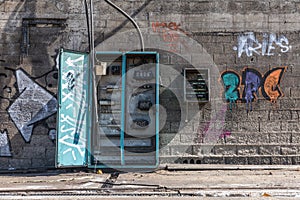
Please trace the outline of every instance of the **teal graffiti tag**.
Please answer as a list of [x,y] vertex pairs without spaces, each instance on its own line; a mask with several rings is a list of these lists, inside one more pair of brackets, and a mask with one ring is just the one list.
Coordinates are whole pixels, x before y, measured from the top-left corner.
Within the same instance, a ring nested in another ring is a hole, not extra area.
[[235,72],[231,71],[226,71],[222,73],[221,77],[224,87],[224,93],[226,101],[230,103],[230,110],[232,110],[232,104],[233,104],[238,100],[240,95],[239,92],[240,79],[239,76]]

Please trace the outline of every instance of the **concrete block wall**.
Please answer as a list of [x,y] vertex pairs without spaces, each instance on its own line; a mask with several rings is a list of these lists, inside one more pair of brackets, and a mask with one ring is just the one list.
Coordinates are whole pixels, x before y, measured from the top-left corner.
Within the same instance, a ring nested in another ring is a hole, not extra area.
[[[57,85],[58,73],[56,66],[56,58],[59,48],[62,47],[82,51],[87,48],[86,32],[84,29],[84,16],[81,3],[64,1],[27,1],[5,0],[0,2],[0,72],[1,76],[0,81],[1,86],[0,93],[0,103],[1,107],[0,114],[1,121],[0,130],[0,154],[1,158],[0,169],[7,170],[54,167],[55,163],[55,146],[56,112]],[[29,126],[31,120],[36,117],[39,119]],[[76,21],[83,26],[74,27]],[[56,21],[62,24],[55,24],[52,20]]]
[[[300,31],[300,2],[294,0],[240,1],[228,0],[194,1],[164,0],[140,0],[132,1],[127,0],[114,2],[135,19],[143,32],[146,48],[159,51],[161,67],[161,84],[166,89],[161,92],[161,104],[167,112],[160,117],[165,118],[161,125],[160,151],[161,163],[234,164],[299,164],[300,146],[300,130],[299,116],[300,112],[299,89],[300,66],[299,61]],[[57,95],[57,72],[55,58],[60,47],[81,51],[87,50],[88,44],[84,7],[81,1],[72,1],[68,0],[58,1],[0,0],[0,117],[1,121],[0,130],[0,169],[54,167],[55,145],[53,141],[56,125],[55,109],[48,110],[28,129],[23,128],[46,103],[55,103]],[[95,43],[97,51],[106,50],[123,51],[140,49],[138,36],[132,24],[123,16],[103,1],[95,1]],[[210,102],[201,104],[184,102],[183,97],[183,83],[182,70],[189,67],[210,69]],[[262,82],[267,83],[273,78],[275,82],[270,86],[264,85],[258,89],[258,96],[252,104],[252,111],[247,111],[244,95],[243,74],[247,68],[260,73]],[[239,91],[238,99],[232,101],[232,111],[223,91],[231,87],[236,87],[229,95],[236,95],[235,91]],[[231,76],[241,83],[229,82],[226,88],[221,76],[227,72],[231,72]],[[29,25],[27,31],[24,22],[30,20],[49,20],[49,24],[44,22],[37,25]],[[23,95],[31,88],[33,96]],[[44,99],[44,104],[38,104],[38,98]],[[22,80],[28,80],[30,84],[22,85]],[[51,23],[53,19],[58,21],[59,25]],[[282,68],[281,76],[276,76]],[[279,68],[277,72],[271,70]]]

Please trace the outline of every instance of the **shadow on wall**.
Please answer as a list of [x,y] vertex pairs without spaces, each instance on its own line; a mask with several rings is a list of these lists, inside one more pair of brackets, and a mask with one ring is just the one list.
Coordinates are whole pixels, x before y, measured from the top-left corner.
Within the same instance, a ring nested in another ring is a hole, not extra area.
[[[105,37],[101,36],[96,38],[94,44],[95,42],[95,46],[97,46],[104,41],[110,38],[120,31],[120,30],[126,26],[126,24],[130,22],[130,20],[126,19],[126,20],[111,31],[103,36]],[[144,4],[140,7],[134,10],[136,11],[131,15],[129,15],[133,18],[134,18],[150,4],[153,0],[146,0]],[[125,17],[124,18],[125,20]]]
[[[0,130],[0,169],[34,168],[50,166],[54,167],[55,149],[55,145],[53,142],[55,138],[56,119],[55,115],[57,108],[57,102],[56,97],[58,73],[55,64],[55,50],[60,47],[57,41],[61,39],[61,30],[65,27],[50,26],[40,27],[36,26],[30,28],[30,36],[27,41],[29,46],[26,53],[20,48],[18,53],[19,57],[7,55],[0,55],[0,81],[1,85],[0,90],[0,117],[1,121]],[[23,24],[25,19],[35,19],[38,7],[38,1],[32,1],[27,0],[16,3],[14,10],[8,12],[12,13],[3,29],[2,43],[7,44],[14,44],[7,35],[15,35],[19,38],[26,36],[29,32],[25,32],[23,27],[22,31],[16,31],[10,25],[10,20],[23,19]],[[60,2],[56,1],[52,4],[63,4]],[[5,1],[2,4],[9,2]],[[53,54],[53,57],[48,56]]]
[[[43,12],[39,9],[45,9],[40,5],[45,3],[45,8],[49,9],[52,5],[64,14],[65,9],[70,8],[69,1],[60,1],[56,0],[49,2],[39,2],[36,0],[25,0],[18,2],[14,2],[10,4],[9,8],[14,7],[10,12],[12,13],[3,29],[2,42],[6,44],[13,43],[6,34],[16,35],[22,42],[20,50],[15,54],[16,56],[11,56],[11,52],[7,55],[0,55],[0,116],[1,121],[0,130],[0,168],[3,169],[50,167],[54,167],[55,151],[55,144],[51,141],[54,141],[56,136],[56,106],[57,102],[56,98],[58,73],[55,64],[55,58],[58,52],[54,52],[66,43],[66,46],[75,41],[63,41],[61,30],[65,27],[55,26],[30,26],[30,29],[23,24],[31,23],[25,20],[37,19],[38,13]],[[96,38],[95,43],[96,46],[116,33],[130,21],[126,19],[123,23],[109,33],[106,38],[100,37]],[[22,31],[16,31],[11,27],[9,21],[19,19],[23,19],[22,24]],[[132,18],[138,14],[152,2],[152,0],[147,0],[144,4],[133,13]],[[1,1],[1,5],[8,3],[8,1]]]

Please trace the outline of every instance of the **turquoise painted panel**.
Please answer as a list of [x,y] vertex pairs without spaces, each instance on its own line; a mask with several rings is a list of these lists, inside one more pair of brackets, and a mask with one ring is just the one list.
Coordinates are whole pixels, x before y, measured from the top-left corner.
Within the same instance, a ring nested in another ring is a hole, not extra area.
[[88,54],[61,50],[60,57],[58,103],[59,101],[57,136],[57,155],[56,160],[57,167],[84,166],[86,165],[87,151],[87,140],[89,132],[88,115],[89,115],[88,108],[89,74]]

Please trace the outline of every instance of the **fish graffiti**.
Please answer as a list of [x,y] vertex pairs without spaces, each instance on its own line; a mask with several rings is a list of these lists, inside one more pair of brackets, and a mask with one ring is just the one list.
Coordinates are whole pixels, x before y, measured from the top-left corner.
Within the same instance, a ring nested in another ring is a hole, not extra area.
[[49,117],[57,112],[57,101],[55,97],[46,90],[31,79],[30,79],[28,73],[27,75],[23,69],[19,69],[16,71],[16,75],[18,90],[20,94],[16,100],[12,104],[8,109],[8,113],[23,137],[26,142],[30,142],[34,124],[40,121]]

